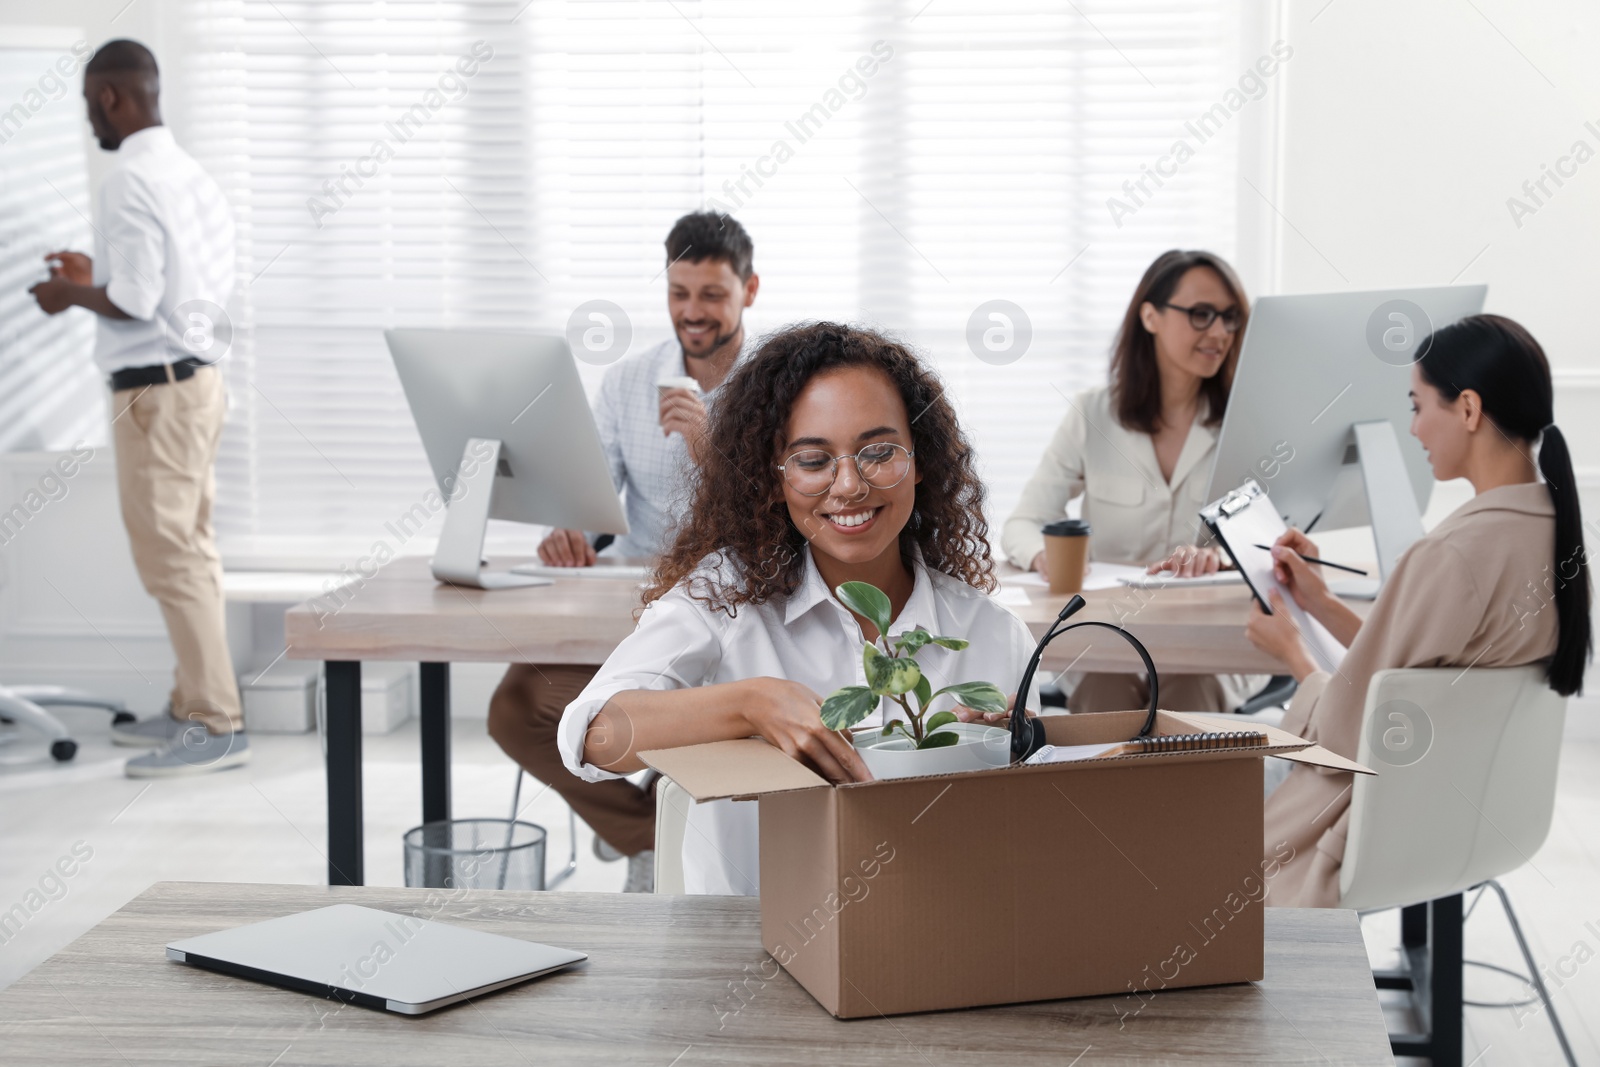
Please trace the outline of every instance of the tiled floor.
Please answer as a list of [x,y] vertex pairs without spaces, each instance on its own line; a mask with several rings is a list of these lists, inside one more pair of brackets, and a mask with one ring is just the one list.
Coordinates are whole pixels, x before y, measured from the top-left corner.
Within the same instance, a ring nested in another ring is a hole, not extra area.
[[[254,761],[247,768],[184,781],[141,783],[122,777],[121,765],[129,750],[110,747],[103,715],[66,712],[83,747],[72,765],[11,762],[27,754],[21,744],[0,745],[0,912],[37,890],[47,900],[16,935],[0,944],[0,988],[14,981],[157,879],[318,883],[325,879],[325,801],[320,749],[315,736],[253,736]],[[1600,741],[1569,741],[1562,768],[1556,817],[1548,842],[1529,865],[1505,879],[1580,1063],[1600,1063],[1600,957]],[[369,884],[402,885],[401,834],[420,820],[417,728],[414,722],[387,736],[365,738],[366,866]],[[475,720],[457,720],[453,737],[454,808],[456,816],[505,816],[511,800],[513,768]],[[1478,1066],[1560,1063],[1558,1048],[1542,1012],[1470,1008],[1467,1025],[1468,1061]],[[1521,970],[1522,964],[1496,901],[1487,897],[1467,922],[1467,956]],[[579,822],[579,871],[562,889],[613,891],[621,888],[626,866],[595,861],[589,831]],[[567,808],[546,791],[527,806],[522,817],[549,828],[552,871],[567,855]],[[1364,920],[1374,965],[1391,964],[1397,939],[1397,916],[1390,912]],[[1467,987],[1470,1000],[1510,1000],[1523,995],[1521,982],[1469,968]],[[57,883],[48,872],[65,855],[74,875]],[[529,779],[523,801],[540,791]]]

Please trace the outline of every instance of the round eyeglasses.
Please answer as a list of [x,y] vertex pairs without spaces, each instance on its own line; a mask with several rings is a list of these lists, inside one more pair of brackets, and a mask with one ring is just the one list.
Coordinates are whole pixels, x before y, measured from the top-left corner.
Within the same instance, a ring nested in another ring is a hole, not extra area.
[[834,456],[823,450],[803,450],[791,454],[784,463],[776,466],[789,486],[804,496],[821,496],[830,490],[836,478],[840,461],[847,459],[854,461],[861,480],[871,487],[882,490],[892,489],[902,482],[910,472],[914,453],[897,444],[882,442],[868,445],[853,455]]
[[1209,304],[1198,304],[1188,308],[1167,302],[1164,307],[1186,313],[1192,327],[1198,331],[1205,331],[1220,317],[1225,331],[1230,334],[1237,333],[1244,319],[1239,308],[1235,306],[1222,311]]

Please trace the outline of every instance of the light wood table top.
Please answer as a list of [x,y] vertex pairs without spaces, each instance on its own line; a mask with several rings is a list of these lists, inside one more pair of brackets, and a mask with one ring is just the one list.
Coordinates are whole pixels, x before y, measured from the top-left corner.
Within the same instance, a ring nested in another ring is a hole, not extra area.
[[[427,559],[403,557],[351,593],[341,608],[327,598],[296,606],[285,616],[289,658],[331,660],[401,660],[425,662],[526,662],[599,665],[633,629],[641,595],[638,582],[592,578],[560,580],[550,586],[487,592],[440,584],[432,578]],[[1242,585],[1102,590],[1084,594],[1088,605],[1073,620],[1097,619],[1126,626],[1147,645],[1159,670],[1181,673],[1281,673],[1286,666],[1255,648],[1244,635],[1250,597]],[[1100,628],[1083,628],[1054,641],[1043,663],[1053,671],[1074,663],[1079,670],[1134,670],[1140,663],[1124,639]],[[1008,605],[1041,637],[1067,599],[1039,587],[1022,586],[1029,603]],[[1352,606],[1363,615],[1370,604],[1352,601]]]
[[[760,979],[759,904],[754,898],[491,892],[159,882],[0,995],[0,1057],[7,1062],[85,1067],[154,1063],[290,1067],[301,1064],[483,1067],[576,1064],[694,1067],[701,1064],[882,1064],[993,1065],[1139,1063],[1229,1064],[1391,1064],[1392,1058],[1355,913],[1268,908],[1264,982],[1158,993],[1120,1026],[1128,1001],[1116,996],[843,1022],[831,1018],[787,973]],[[163,952],[169,941],[337,902],[352,902],[586,951],[591,959],[580,968],[423,1016],[403,1018],[171,963]],[[743,1001],[731,989],[753,975]]]

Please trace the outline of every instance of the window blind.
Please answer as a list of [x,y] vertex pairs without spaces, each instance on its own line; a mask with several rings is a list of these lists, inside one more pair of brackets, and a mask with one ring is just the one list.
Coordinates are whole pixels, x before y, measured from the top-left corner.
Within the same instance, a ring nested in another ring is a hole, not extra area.
[[64,31],[56,34],[34,33],[37,40],[0,44],[0,451],[71,449],[78,441],[96,445],[106,438],[103,389],[91,359],[94,336],[93,318],[80,310],[47,317],[27,290],[48,275],[44,255],[59,250],[93,251],[79,70],[87,57],[87,44]]
[[[230,387],[235,404],[219,468],[219,526],[227,548],[273,552],[297,544],[363,543],[429,488],[423,454],[380,336],[391,325],[562,329],[578,304],[610,299],[631,317],[634,351],[668,337],[662,240],[675,217],[702,206],[731,211],[751,231],[763,288],[746,321],[756,334],[797,319],[836,318],[888,329],[935,361],[977,447],[995,523],[1009,511],[1073,391],[1103,380],[1112,333],[1139,273],[1165,247],[1206,247],[1231,257],[1235,247],[1239,132],[1254,101],[1212,116],[1203,142],[1184,125],[1212,112],[1256,56],[1241,56],[1241,0],[876,0],[769,0],[483,0],[479,2],[190,0],[185,9],[183,85],[168,105],[182,108],[182,141],[219,176],[239,210],[241,271]],[[1181,163],[1170,158],[1179,138],[1193,146]],[[455,65],[478,50],[470,77]],[[603,369],[581,366],[592,389]]]

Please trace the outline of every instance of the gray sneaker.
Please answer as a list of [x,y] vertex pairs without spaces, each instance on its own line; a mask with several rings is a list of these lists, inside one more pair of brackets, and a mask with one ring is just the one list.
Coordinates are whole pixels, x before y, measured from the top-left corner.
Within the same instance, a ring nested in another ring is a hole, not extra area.
[[198,724],[191,724],[166,746],[148,754],[129,759],[124,768],[129,778],[159,778],[191,776],[237,767],[249,761],[248,737],[242,732],[214,735]]
[[127,747],[158,748],[164,747],[179,735],[187,724],[174,718],[166,711],[156,717],[131,723],[113,724],[111,728],[111,739],[113,744]]
[[646,850],[628,857],[628,871],[623,890],[624,893],[654,893],[654,850]]

